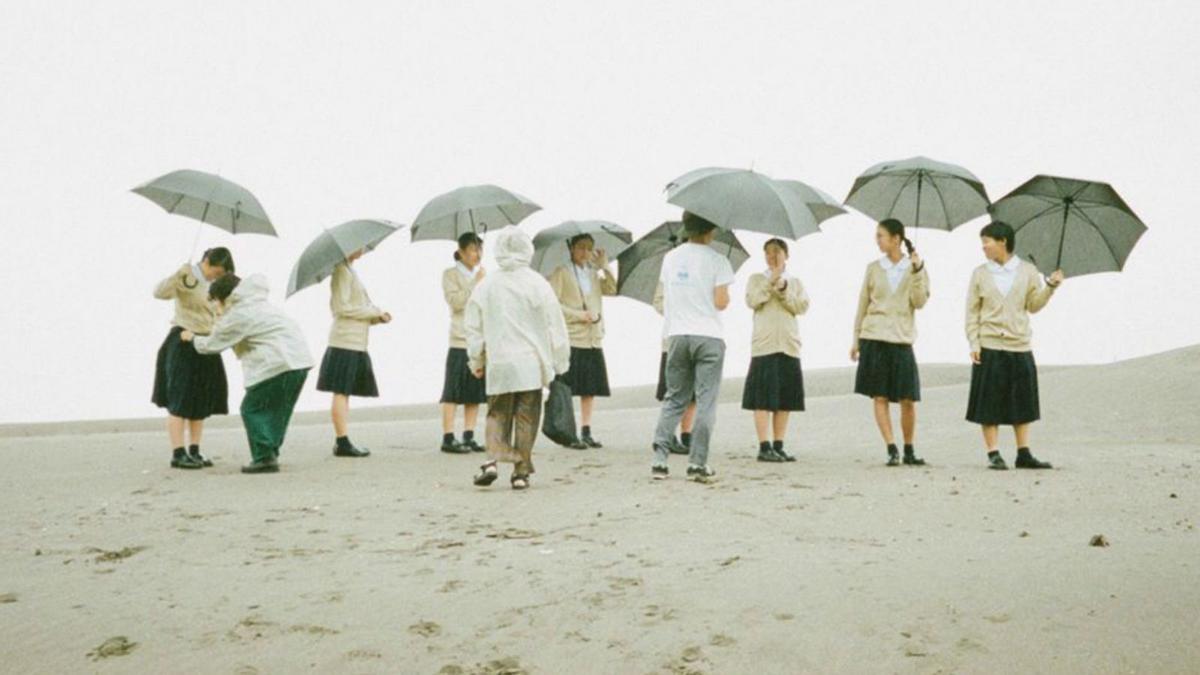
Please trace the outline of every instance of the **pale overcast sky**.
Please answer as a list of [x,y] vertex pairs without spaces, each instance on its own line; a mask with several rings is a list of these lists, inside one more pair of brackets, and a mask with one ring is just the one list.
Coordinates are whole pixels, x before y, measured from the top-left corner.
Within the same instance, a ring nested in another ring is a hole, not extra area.
[[[1037,172],[1109,181],[1150,227],[1122,273],[1072,279],[1035,320],[1035,351],[1041,364],[1105,362],[1200,342],[1195,202],[1200,126],[1200,9],[1191,2],[822,2],[431,2],[423,3],[165,2],[7,2],[0,23],[0,212],[5,243],[2,422],[156,415],[149,401],[155,355],[171,318],[171,305],[151,298],[153,285],[188,258],[196,227],[129,192],[130,187],[179,167],[219,172],[254,191],[276,224],[282,238],[232,237],[206,226],[200,244],[231,246],[240,273],[264,272],[279,303],[294,258],[321,228],[362,216],[410,222],[427,198],[464,184],[494,182],[527,195],[545,207],[521,226],[531,233],[566,219],[610,219],[640,234],[679,212],[664,202],[664,183],[697,166],[738,166],[805,181],[843,198],[857,173],[879,161],[921,154],[969,167],[996,199]],[[398,319],[372,331],[371,350],[385,403],[434,401],[440,393],[448,315],[439,290],[440,271],[450,264],[450,243],[411,243],[401,234],[361,261],[359,271],[375,301]],[[791,264],[813,300],[801,324],[805,368],[846,365],[853,311],[864,266],[875,257],[872,222],[853,211],[795,246]],[[969,270],[980,262],[977,220],[951,233],[922,231],[916,237],[932,277],[932,300],[919,316],[918,358],[923,362],[967,362],[962,313]],[[649,383],[656,377],[660,323],[651,309],[627,299],[609,299],[606,351],[614,385]],[[319,360],[329,324],[327,283],[286,301]],[[743,375],[749,360],[750,313],[739,301],[727,315],[727,376]],[[756,257],[741,271],[735,295],[761,263],[761,236],[745,236]],[[228,354],[232,408],[241,398],[241,368]],[[327,407],[310,380],[301,409]]]

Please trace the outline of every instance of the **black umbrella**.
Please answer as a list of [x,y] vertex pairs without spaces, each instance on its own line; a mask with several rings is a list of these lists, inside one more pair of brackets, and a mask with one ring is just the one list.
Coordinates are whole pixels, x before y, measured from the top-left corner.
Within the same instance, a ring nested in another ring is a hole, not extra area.
[[[649,304],[653,304],[653,299],[659,282],[663,260],[666,254],[688,239],[680,221],[669,221],[660,225],[627,248],[617,257],[618,267],[618,294]],[[730,260],[732,268],[736,272],[750,257],[748,253],[730,230],[720,229],[709,246]]]
[[1044,275],[1061,268],[1065,277],[1121,270],[1129,254],[1147,227],[1108,183],[1043,175],[1037,175],[994,203],[989,209],[994,220],[1005,222],[1017,231],[1015,252],[1034,263]]

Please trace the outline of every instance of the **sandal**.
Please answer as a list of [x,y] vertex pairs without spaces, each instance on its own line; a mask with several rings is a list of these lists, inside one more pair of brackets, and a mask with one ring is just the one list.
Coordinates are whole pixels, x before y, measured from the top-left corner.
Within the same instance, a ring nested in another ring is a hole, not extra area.
[[522,474],[513,474],[510,481],[513,490],[526,490],[529,486],[528,475]]
[[490,462],[480,466],[481,473],[474,478],[474,485],[483,487],[490,486],[498,477],[498,472],[496,462]]

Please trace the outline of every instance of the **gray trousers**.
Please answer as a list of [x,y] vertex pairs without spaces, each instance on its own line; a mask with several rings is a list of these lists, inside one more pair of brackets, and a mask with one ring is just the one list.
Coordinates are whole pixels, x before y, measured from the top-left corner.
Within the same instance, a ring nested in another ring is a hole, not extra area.
[[695,398],[697,410],[690,449],[689,464],[701,466],[707,465],[710,438],[715,421],[717,401],[722,377],[725,343],[722,339],[697,336],[673,336],[669,340],[665,372],[666,392],[654,438],[655,465],[666,466],[670,448],[675,436],[675,431],[686,409]]

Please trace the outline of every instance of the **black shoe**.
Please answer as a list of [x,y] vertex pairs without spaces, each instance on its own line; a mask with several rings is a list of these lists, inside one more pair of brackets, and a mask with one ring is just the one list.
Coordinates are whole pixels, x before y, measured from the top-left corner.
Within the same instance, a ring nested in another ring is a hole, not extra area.
[[798,458],[788,453],[781,447],[773,447],[773,451],[778,455],[786,462],[796,462]]
[[279,472],[279,463],[274,458],[267,460],[260,460],[252,461],[251,464],[243,466],[241,472],[247,474],[275,473]]
[[197,461],[185,451],[179,451],[174,454],[170,464],[171,468],[186,469],[199,469],[204,467],[203,463]]
[[601,448],[604,446],[589,435],[584,435],[580,440],[583,444],[590,448],[596,449],[597,448]]
[[441,452],[453,454],[470,454],[472,450],[455,440],[451,440],[447,441],[444,441],[441,447]]
[[687,470],[687,476],[689,480],[701,483],[708,483],[712,481],[716,475],[716,471],[707,466],[689,466]]
[[690,449],[677,439],[673,439],[668,449],[670,454],[682,455],[686,455],[690,454]]
[[784,457],[771,448],[760,449],[760,450],[757,456],[757,461],[762,462],[780,463],[788,461]]
[[1051,463],[1039,460],[1035,457],[1027,450],[1019,452],[1014,463],[1015,468],[1020,469],[1052,469]]
[[921,466],[927,464],[923,458],[916,457],[914,453],[910,452],[905,452],[902,460],[904,465],[915,466]]
[[205,467],[212,467],[213,463],[211,460],[204,456],[197,450],[189,450],[188,455],[193,461],[198,463]]
[[589,448],[587,444],[581,440],[576,439],[566,444],[565,443],[563,447],[576,450],[585,450]]
[[460,444],[464,447],[467,448],[472,452],[480,453],[485,451],[485,448],[477,443],[474,439],[470,439],[472,440],[464,441]]
[[1008,470],[1008,467],[1002,456],[997,453],[989,458],[988,468],[994,470],[999,470],[1001,471]]
[[654,480],[663,480],[669,478],[669,468],[666,466],[660,466],[656,465],[652,466],[651,475]]
[[894,467],[900,465],[900,457],[898,449],[894,445],[890,445],[887,450],[888,452],[888,459],[885,466]]
[[371,454],[369,450],[365,448],[361,448],[352,445],[343,448],[335,446],[333,450],[333,455],[337,457],[354,457],[359,458],[368,456]]

